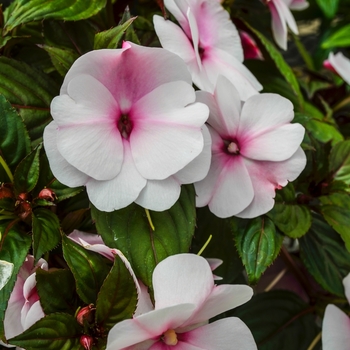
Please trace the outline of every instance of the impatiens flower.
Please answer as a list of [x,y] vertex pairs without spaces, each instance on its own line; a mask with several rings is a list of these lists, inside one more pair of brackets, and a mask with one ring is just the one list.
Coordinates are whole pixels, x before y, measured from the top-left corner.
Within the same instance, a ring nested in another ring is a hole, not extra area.
[[227,79],[221,76],[218,80],[214,95],[201,91],[197,92],[197,100],[205,103],[210,107],[209,128],[212,138],[212,163],[207,178],[195,184],[198,208],[208,204],[210,210],[219,217],[229,217],[233,215],[244,218],[252,218],[263,214],[272,209],[274,204],[275,190],[280,188],[296,178],[304,168],[306,163],[306,157],[300,146],[304,133],[304,128],[299,124],[290,124],[294,116],[292,102],[276,94],[261,94],[250,97],[242,106],[237,90]]
[[272,18],[272,30],[273,36],[276,42],[282,49],[287,50],[287,25],[293,33],[298,34],[298,29],[294,18],[290,10],[302,10],[308,7],[309,3],[305,0],[263,0],[268,6],[270,10]]
[[158,264],[153,273],[153,283],[155,304],[154,309],[139,315],[129,320],[125,320],[115,325],[110,331],[108,335],[106,350],[135,349],[145,350],[149,349],[156,350],[166,349],[230,350],[234,347],[238,349],[252,350],[257,348],[250,330],[240,319],[233,317],[227,318],[208,324],[209,319],[223,312],[238,306],[246,302],[251,298],[253,293],[251,287],[244,285],[214,285],[211,269],[207,261],[202,257],[192,254],[178,254],[167,258]]
[[238,33],[227,12],[223,8],[218,1],[206,0],[165,0],[164,3],[167,9],[174,15],[181,27],[159,16],[154,16],[154,26],[162,46],[166,49],[180,56],[186,63],[191,73],[194,84],[200,89],[213,92],[218,75],[223,74],[238,88],[242,100],[246,100],[250,96],[256,94],[262,87],[253,75],[243,64],[243,53],[240,39]]
[[244,58],[247,59],[257,59],[262,60],[263,58],[262,54],[255,41],[248,33],[240,29],[239,33],[244,53]]
[[39,296],[36,289],[36,270],[39,268],[46,270],[48,270],[47,262],[43,259],[40,259],[34,266],[35,258],[29,254],[20,269],[5,312],[4,325],[5,335],[8,340],[22,333],[29,328],[36,322],[44,316],[44,313],[40,304]]
[[[342,311],[336,306],[330,303],[326,308],[322,328],[322,346],[323,350],[348,350],[350,342],[350,320],[349,316]],[[350,303],[350,273],[343,279],[343,283],[345,290],[345,294],[349,303]]]
[[53,174],[61,182],[70,187],[85,185],[90,200],[99,210],[110,211],[128,206],[134,201],[146,208],[159,211],[169,209],[179,197],[181,183],[192,183],[196,177],[204,177],[207,171],[206,166],[207,160],[199,157],[204,147],[203,125],[208,117],[208,108],[200,103],[195,103],[195,94],[187,67],[179,57],[164,49],[143,47],[125,42],[122,49],[92,51],[80,57],[72,66],[65,78],[59,96],[54,98],[51,104],[51,112],[54,120],[44,129],[44,144]]
[[347,58],[340,52],[334,55],[333,52],[330,52],[328,59],[323,63],[324,67],[339,75],[344,81],[350,85],[350,60]]

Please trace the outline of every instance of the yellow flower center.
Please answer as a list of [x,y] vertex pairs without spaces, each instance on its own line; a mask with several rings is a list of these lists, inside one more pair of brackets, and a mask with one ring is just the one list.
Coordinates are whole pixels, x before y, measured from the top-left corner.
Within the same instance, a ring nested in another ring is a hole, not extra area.
[[164,333],[162,338],[164,343],[167,345],[176,345],[178,342],[177,336],[176,332],[172,329],[171,329],[169,330],[168,330]]

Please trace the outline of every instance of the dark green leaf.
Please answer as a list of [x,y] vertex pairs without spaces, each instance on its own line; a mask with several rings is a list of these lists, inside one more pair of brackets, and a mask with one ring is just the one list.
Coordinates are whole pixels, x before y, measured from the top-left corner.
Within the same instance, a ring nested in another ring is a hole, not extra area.
[[255,34],[267,51],[271,58],[274,62],[282,75],[289,84],[294,92],[294,93],[298,98],[299,104],[302,105],[303,103],[303,99],[297,79],[293,71],[289,65],[285,61],[283,57],[277,48],[262,34],[257,30],[252,27],[246,22],[245,23],[248,28]]
[[307,121],[304,125],[309,132],[310,130],[310,132],[314,138],[320,141],[325,143],[331,141],[332,141],[332,144],[336,144],[338,142],[343,140],[344,139],[342,135],[338,130],[335,125],[330,124],[320,120],[314,119],[310,119],[312,120]]
[[7,33],[19,25],[24,23],[46,19],[66,20],[75,21],[88,18],[99,12],[106,4],[106,0],[57,0],[53,1],[37,0],[17,0],[9,7],[4,11],[5,19],[4,32]]
[[46,316],[37,322],[27,330],[21,334],[11,339],[10,343],[29,350],[80,350],[81,348],[79,341],[83,331],[73,316],[62,313],[55,313]]
[[194,191],[193,186],[183,186],[180,197],[173,207],[166,211],[160,212],[149,212],[156,230],[152,230],[146,216],[145,209],[135,204],[132,204],[126,208],[109,213],[99,211],[92,206],[92,216],[96,223],[97,231],[102,237],[107,246],[120,249],[130,262],[137,276],[147,285],[151,285],[153,271],[157,263],[169,256],[180,253],[188,252],[195,226],[195,212]]
[[74,62],[79,56],[75,51],[68,49],[64,49],[56,47],[45,45],[41,45],[40,47],[44,49],[49,55],[54,66],[61,76],[65,76],[68,71]]
[[[0,94],[0,122],[1,127],[0,150],[0,155],[4,160],[9,168],[13,171],[18,164],[30,151],[30,140],[25,126],[21,118],[11,106],[4,96]],[[1,181],[8,182],[9,179],[2,178]],[[0,92],[1,94],[1,79],[0,81]]]
[[41,140],[44,128],[52,119],[49,110],[49,108],[52,98],[59,93],[59,86],[47,75],[37,70],[22,62],[21,62],[1,56],[0,59],[0,94],[3,94],[8,100],[19,112],[26,126],[33,144],[38,144]]
[[261,276],[268,266],[272,264],[279,252],[282,245],[283,236],[278,234],[272,221],[268,218],[263,218],[259,217],[249,222],[244,230],[235,230],[234,234],[236,239],[237,248],[247,272],[249,281],[251,283],[257,283]]
[[77,308],[77,305],[75,301],[76,297],[75,290],[75,283],[73,275],[69,270],[59,269],[51,269],[47,271],[39,268],[36,272],[36,280],[37,282],[36,287],[40,298],[40,302],[45,314],[49,314],[57,312],[64,312],[75,315],[74,314]]
[[95,36],[94,45],[94,50],[107,48],[109,49],[113,49],[117,48],[119,42],[127,29],[132,23],[135,19],[137,17],[133,17],[128,20],[124,23],[113,28],[96,34]]
[[320,210],[323,216],[330,226],[336,231],[340,234],[345,243],[347,249],[350,253],[350,232],[349,228],[350,222],[350,195],[346,193],[333,193],[332,195],[319,197],[319,199],[322,203]]
[[0,336],[2,336],[4,331],[3,324],[4,316],[8,301],[16,280],[18,272],[24,261],[26,257],[31,244],[31,237],[25,234],[20,230],[18,226],[13,226],[8,229],[9,222],[2,221],[0,224],[1,239],[0,244],[0,259],[14,264],[13,272],[10,279],[3,289],[0,289]]
[[274,208],[266,214],[271,219],[281,232],[288,236],[292,238],[298,238],[304,235],[309,229],[311,225],[311,215],[310,211],[307,206],[303,205],[298,205],[296,202],[296,198],[294,189],[293,185],[290,183],[280,191],[277,191]]
[[[130,41],[136,44],[140,45],[140,42],[134,30],[133,24],[131,23],[128,27],[125,33],[125,41]],[[128,5],[127,7],[126,7],[119,25],[123,25],[123,24],[128,22],[131,18],[132,19],[129,9]]]
[[107,331],[120,321],[131,318],[136,308],[138,297],[138,295],[135,283],[127,267],[118,255],[116,255],[113,267],[104,282],[98,295],[96,306],[96,322],[104,328]]
[[21,193],[28,193],[33,190],[37,182],[39,177],[40,163],[40,152],[43,144],[39,144],[34,150],[23,159],[17,167],[14,176],[14,188],[17,195]]
[[333,176],[335,180],[342,181],[349,185],[350,185],[350,140],[340,142],[333,147],[330,154],[330,160],[329,169]]
[[340,28],[322,43],[322,48],[325,49],[336,47],[345,47],[350,46],[350,34],[349,36],[350,30],[350,24],[349,24]]
[[314,216],[312,226],[308,233],[300,239],[300,253],[303,261],[308,270],[319,284],[326,290],[338,296],[344,296],[344,289],[342,281],[345,276],[350,272],[350,254],[346,249],[342,240],[338,234],[328,224],[324,222],[320,216]]
[[64,258],[73,274],[77,288],[77,292],[81,299],[87,304],[96,304],[97,297],[104,280],[110,271],[109,260],[97,253],[87,250],[70,239],[63,235],[63,242],[62,242]]
[[33,245],[35,259],[39,259],[43,254],[55,248],[59,243],[61,239],[60,223],[56,215],[51,211],[47,209],[43,208],[39,208],[34,210],[32,214]]
[[213,235],[211,240],[201,255],[207,258],[215,258],[222,259],[223,263],[213,272],[224,279],[217,283],[231,283],[241,274],[244,269],[235,245],[229,220],[219,218],[209,211],[208,207],[197,209],[197,225],[192,243],[192,251],[196,253],[202,248],[210,236]]
[[313,340],[320,331],[316,324],[314,315],[312,313],[313,310],[294,293],[287,291],[271,291],[256,295],[247,303],[229,313],[229,316],[235,316],[240,318],[249,328],[252,332],[259,349],[260,350],[274,350],[281,349],[285,350],[308,349]]
[[337,11],[339,3],[339,0],[316,0],[317,3],[327,18],[332,19],[335,15]]

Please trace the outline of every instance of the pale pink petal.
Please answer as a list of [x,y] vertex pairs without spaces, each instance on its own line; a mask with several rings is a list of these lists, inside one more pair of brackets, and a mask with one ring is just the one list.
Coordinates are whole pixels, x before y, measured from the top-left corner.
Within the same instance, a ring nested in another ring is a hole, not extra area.
[[25,299],[29,299],[29,297],[36,285],[36,281],[35,272],[28,277],[24,283],[23,288],[23,295]]
[[222,265],[223,261],[223,260],[215,258],[206,258],[206,259],[209,264],[212,271],[213,271],[217,268]]
[[350,273],[343,279],[344,291],[345,289],[345,294],[350,305]]
[[100,210],[109,212],[123,208],[135,201],[139,194],[146,184],[146,180],[140,175],[135,166],[131,153],[129,144],[126,140],[124,143],[124,160],[121,171],[114,179],[106,181],[99,181],[92,179],[89,180],[86,185],[88,195],[91,202]]
[[273,208],[274,204],[275,190],[284,186],[290,181],[295,180],[300,175],[306,164],[306,157],[304,151],[299,147],[293,156],[285,161],[279,162],[261,162],[245,160],[246,165],[254,188],[254,199],[248,207],[236,215],[237,216],[243,218],[253,218],[266,213]]
[[64,127],[59,127],[57,133],[57,146],[58,150],[65,159],[78,170],[97,180],[109,180],[115,177],[120,171],[123,160],[123,144],[120,133],[115,122],[92,124],[84,124],[68,125]]
[[302,141],[304,136],[305,130],[303,126],[297,123],[295,124],[286,124],[264,132],[262,134],[253,136],[250,140],[246,139],[244,141],[239,138],[238,141],[240,145],[240,152],[242,156],[252,159],[262,161],[283,161],[288,159],[295,153]]
[[180,185],[176,179],[172,175],[168,178],[163,180],[148,180],[146,186],[142,190],[139,195],[134,201],[141,206],[150,210],[159,211],[163,211],[168,209],[173,206],[178,199],[180,195],[181,189]]
[[147,287],[140,281],[139,280],[140,292],[138,297],[138,301],[136,310],[134,314],[134,318],[141,315],[151,311],[155,308],[150,298],[150,296],[148,292],[148,287]]
[[189,303],[199,306],[203,303],[210,294],[214,286],[212,274],[209,264],[204,258],[193,254],[179,254],[170,256],[157,265],[153,273],[153,282],[155,305],[156,310],[179,304]]
[[253,295],[253,291],[252,288],[246,285],[220,285],[214,287],[211,293],[200,308],[185,324],[186,325],[201,323],[206,321],[226,311],[230,310],[243,304],[250,300]]
[[22,320],[23,329],[26,330],[39,320],[45,316],[45,315],[40,304],[40,301],[38,300],[33,304],[25,315],[25,316]]
[[240,119],[239,131],[240,137],[251,138],[268,130],[274,129],[279,126],[289,123],[293,120],[294,115],[293,110],[293,104],[287,99],[277,94],[267,93],[266,93],[253,96],[246,101],[243,106]]
[[326,308],[322,328],[322,342],[323,350],[348,350],[350,342],[350,319],[346,314],[333,304],[329,304]]
[[298,29],[294,18],[291,12],[288,7],[284,2],[283,0],[273,0],[277,10],[279,13],[280,17],[284,19],[286,22],[289,28],[296,34],[298,34]]
[[9,302],[7,309],[6,307],[4,322],[4,329],[6,338],[8,339],[12,338],[16,336],[24,331],[21,321],[21,311],[24,304],[24,299],[20,300],[16,301],[18,302]]
[[191,33],[192,44],[194,48],[196,60],[200,71],[202,67],[201,58],[199,52],[199,36],[198,29],[196,21],[196,19],[193,14],[190,7],[187,10],[187,17],[189,26]]
[[196,61],[196,57],[194,49],[189,39],[180,27],[175,24],[169,20],[165,20],[162,16],[154,15],[153,20],[155,30],[162,46],[162,47],[179,56],[187,63],[192,61]]
[[331,52],[328,59],[338,74],[350,85],[350,60],[344,56],[341,52],[339,52],[335,55]]
[[55,122],[53,120],[44,130],[44,134],[43,138],[44,142],[44,147],[47,154],[50,165],[51,170],[56,178],[61,182],[66,185],[71,187],[75,187],[83,185],[86,183],[89,177],[85,174],[81,172],[66,161],[60,153],[57,148],[57,134],[58,128]]
[[108,334],[106,350],[113,350],[122,349],[129,346],[135,345],[146,340],[160,338],[163,333],[169,329],[173,329],[179,327],[192,313],[195,306],[190,304],[183,304],[156,310],[154,310],[130,320],[125,320],[115,325]]
[[76,230],[75,230],[67,236],[69,238],[79,244],[85,246],[83,245],[88,245],[103,244],[103,241],[101,236],[96,234],[87,233],[82,231]]
[[183,334],[179,334],[178,338],[182,341],[203,350],[230,350],[234,349],[245,350],[258,350],[251,332],[247,326],[239,319],[234,317],[229,317],[195,329]]
[[303,10],[309,7],[309,3],[307,1],[303,0],[292,0],[289,6],[288,7],[293,10]]
[[164,0],[164,4],[165,6],[168,10],[176,19],[179,23],[188,37],[191,38],[190,35],[190,30],[187,17],[187,11],[189,7],[189,3],[188,0]]
[[[178,341],[178,342],[175,347],[176,350],[207,350],[204,348],[200,348],[186,342]],[[153,350],[168,350],[173,348],[173,346],[170,346],[166,345],[163,341],[159,341],[155,343],[149,348],[144,348],[139,350],[146,350],[144,349]]]
[[287,49],[287,25],[282,13],[279,13],[278,9],[276,6],[275,1],[269,1],[268,4],[271,13],[272,19],[272,33],[275,40],[278,46],[285,50]]
[[82,74],[71,79],[67,86],[67,93],[54,98],[51,103],[51,113],[56,123],[60,128],[68,125],[85,124],[92,124],[99,125],[99,123],[107,123],[114,122],[119,112],[119,106],[107,88],[95,78],[86,74]]
[[202,151],[198,156],[182,169],[172,176],[181,184],[187,184],[202,180],[207,175],[210,168],[211,160],[211,138],[210,133],[207,126],[203,124],[202,130],[204,141],[204,146]]

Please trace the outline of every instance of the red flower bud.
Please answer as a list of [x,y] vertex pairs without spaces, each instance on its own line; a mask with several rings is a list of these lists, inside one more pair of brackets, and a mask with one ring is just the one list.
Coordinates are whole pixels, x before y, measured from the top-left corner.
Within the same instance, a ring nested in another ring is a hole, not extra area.
[[26,193],[20,193],[18,196],[18,200],[25,201],[27,200],[28,196],[28,194]]
[[11,184],[2,184],[0,187],[0,199],[7,198],[14,198],[14,196]]
[[93,342],[93,338],[90,336],[86,335],[82,335],[80,338],[80,344],[85,348],[83,349],[90,350],[92,349]]
[[90,305],[83,307],[78,313],[76,317],[78,323],[83,326],[84,325],[84,321],[88,323],[92,323],[94,319],[94,315],[95,309],[93,304],[90,304]]
[[41,190],[38,196],[39,199],[45,199],[43,200],[53,201],[57,198],[55,194],[55,192],[48,188],[45,188]]

